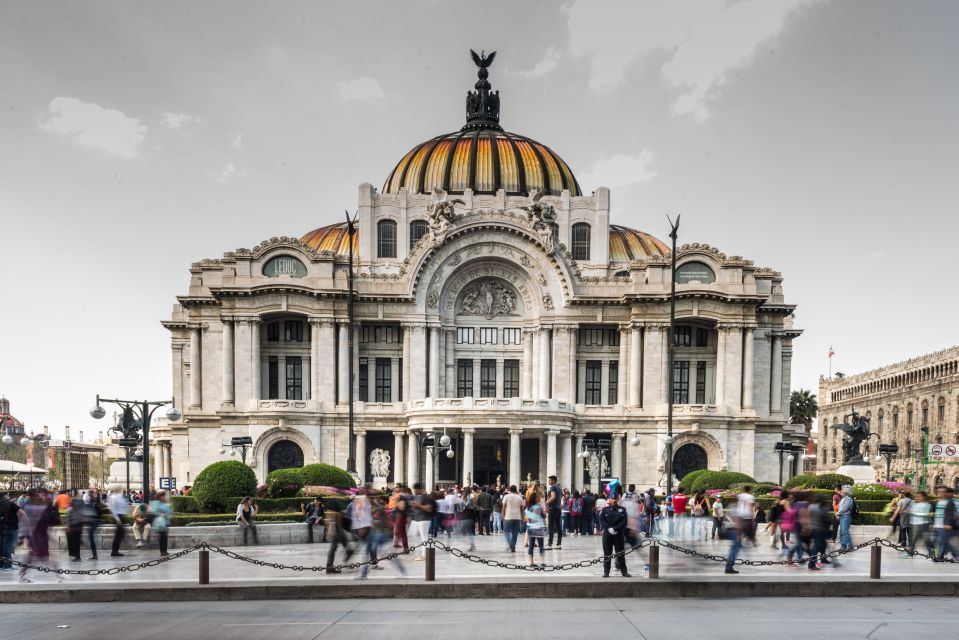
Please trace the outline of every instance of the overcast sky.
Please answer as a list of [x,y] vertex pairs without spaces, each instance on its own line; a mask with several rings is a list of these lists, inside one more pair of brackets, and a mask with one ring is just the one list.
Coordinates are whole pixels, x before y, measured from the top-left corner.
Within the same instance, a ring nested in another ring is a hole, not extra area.
[[55,2],[0,0],[0,211],[2,230],[0,391],[29,428],[105,430],[86,415],[95,395],[161,399],[171,396],[169,334],[159,324],[187,289],[189,263],[278,235],[298,235],[341,218],[364,181],[378,186],[410,146],[462,126],[464,94],[476,79],[468,48],[498,51],[490,79],[501,92],[503,126],[549,145],[567,161],[587,194],[600,185],[612,188],[612,221],[666,237],[665,213],[682,213],[681,242],[702,242],[784,272],[787,301],[798,305],[793,385],[816,390],[830,344],[835,348],[834,369],[853,373],[956,344],[954,255],[959,164],[958,2],[807,1],[514,2]]

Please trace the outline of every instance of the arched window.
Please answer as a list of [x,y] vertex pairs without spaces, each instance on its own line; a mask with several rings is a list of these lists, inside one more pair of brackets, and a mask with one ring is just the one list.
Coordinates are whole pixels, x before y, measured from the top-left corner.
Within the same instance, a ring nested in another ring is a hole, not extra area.
[[939,487],[944,485],[944,476],[941,474],[939,474],[935,477],[933,486],[935,487]]
[[572,249],[573,259],[586,261],[590,260],[590,240],[591,232],[590,225],[586,223],[575,223],[572,228]]
[[884,412],[881,408],[878,412],[877,421],[877,434],[881,436],[884,424]]
[[913,407],[912,403],[908,403],[906,411],[906,427],[913,427]]
[[905,452],[907,456],[911,456],[912,454],[912,444],[910,439],[906,439],[905,444]]
[[945,421],[945,400],[942,396],[938,399],[937,414],[937,425],[942,426]]
[[426,221],[422,220],[413,220],[409,226],[409,248],[412,250],[421,238],[427,234],[428,227]]
[[835,447],[832,450],[831,457],[831,461],[834,465],[837,461],[837,450]]
[[383,220],[377,223],[377,258],[396,258],[397,254],[397,245],[396,241],[397,233],[397,226],[395,222],[391,220]]
[[929,409],[927,401],[923,401],[921,407],[921,426],[928,426],[929,422]]
[[898,428],[899,424],[899,408],[895,405],[892,410],[892,427],[894,431]]

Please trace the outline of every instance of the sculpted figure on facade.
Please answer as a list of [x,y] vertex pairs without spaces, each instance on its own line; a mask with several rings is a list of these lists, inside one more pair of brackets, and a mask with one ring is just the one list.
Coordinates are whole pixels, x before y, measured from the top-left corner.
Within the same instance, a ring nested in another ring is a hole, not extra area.
[[487,318],[512,315],[516,307],[515,294],[507,287],[493,280],[485,279],[473,283],[464,291],[460,308],[460,315],[483,316]]
[[435,247],[441,245],[445,240],[447,235],[455,220],[455,204],[466,205],[465,201],[458,198],[450,200],[446,191],[434,187],[432,199],[426,206],[428,232],[430,239],[431,246]]
[[373,477],[388,477],[390,469],[391,456],[389,452],[383,449],[377,448],[371,452],[369,460]]
[[529,204],[520,208],[527,213],[527,219],[531,227],[538,236],[547,255],[553,255],[558,247],[558,237],[556,223],[556,214],[554,208],[550,205],[541,201],[542,197],[547,194],[544,190],[531,195]]

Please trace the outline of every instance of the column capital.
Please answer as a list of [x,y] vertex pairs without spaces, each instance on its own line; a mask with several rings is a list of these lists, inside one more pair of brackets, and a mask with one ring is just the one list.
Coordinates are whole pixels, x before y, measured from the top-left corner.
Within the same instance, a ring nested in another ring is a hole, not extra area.
[[517,436],[521,436],[523,432],[522,428],[513,428],[509,429],[509,431],[510,436],[516,435]]
[[333,318],[327,317],[309,317],[308,320],[309,324],[315,326],[328,327],[332,327],[335,323]]
[[744,328],[744,324],[739,322],[718,322],[717,325],[717,331],[740,331]]
[[358,429],[354,428],[354,436],[360,437],[364,437],[367,435],[367,431],[364,429]]
[[236,321],[236,317],[231,315],[221,315],[220,318],[221,323],[232,323]]
[[403,430],[398,430],[400,431],[392,431],[393,435],[399,437],[400,437],[404,436],[408,434],[408,432]]
[[471,427],[465,427],[460,429],[463,434],[467,434],[472,435],[476,433],[476,429]]
[[405,322],[400,324],[403,329],[415,331],[425,331],[427,327],[426,322]]
[[560,434],[562,432],[558,429],[548,429],[544,431],[546,435],[556,436]]
[[628,431],[626,430],[615,430],[610,433],[614,437],[624,437],[627,435]]

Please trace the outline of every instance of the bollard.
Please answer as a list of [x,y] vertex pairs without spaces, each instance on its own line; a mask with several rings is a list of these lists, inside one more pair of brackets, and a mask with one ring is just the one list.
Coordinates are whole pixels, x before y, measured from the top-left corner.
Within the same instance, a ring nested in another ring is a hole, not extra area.
[[659,553],[660,549],[659,545],[654,543],[649,550],[649,579],[659,579]]
[[426,548],[425,563],[425,581],[435,581],[435,548],[431,546]]
[[871,547],[870,579],[880,579],[881,575],[881,546],[875,545]]
[[209,551],[205,548],[199,550],[199,584],[203,585],[205,584],[209,584]]

